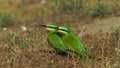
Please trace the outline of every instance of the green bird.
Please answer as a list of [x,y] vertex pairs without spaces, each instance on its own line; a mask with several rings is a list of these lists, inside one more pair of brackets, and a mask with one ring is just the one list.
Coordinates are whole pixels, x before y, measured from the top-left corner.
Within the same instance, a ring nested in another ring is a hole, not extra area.
[[86,53],[86,51],[79,39],[77,38],[75,34],[70,28],[71,27],[65,26],[59,26],[58,31],[59,35],[61,36],[62,40],[66,47],[67,45],[68,49],[82,56],[84,56]]
[[44,27],[45,27],[48,32],[47,39],[49,44],[55,49],[56,49],[56,51],[60,54],[64,55],[67,54],[67,48],[64,44],[62,40],[58,34],[57,33],[58,26],[55,24],[50,24],[46,25],[40,25]]

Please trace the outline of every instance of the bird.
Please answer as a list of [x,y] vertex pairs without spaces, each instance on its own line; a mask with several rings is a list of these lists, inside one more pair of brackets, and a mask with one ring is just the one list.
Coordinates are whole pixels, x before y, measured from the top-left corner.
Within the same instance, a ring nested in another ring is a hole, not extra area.
[[47,38],[48,42],[50,45],[50,46],[54,48],[57,52],[58,53],[62,55],[66,55],[67,53],[67,49],[68,49],[64,44],[61,38],[57,33],[58,25],[54,24],[43,25],[43,23],[41,26],[46,28],[46,29],[48,32]]
[[70,50],[76,53],[77,54],[82,55],[80,56],[85,56],[86,52],[85,47],[84,49],[83,45],[77,37],[72,29],[68,26],[59,26],[57,31],[63,42],[66,47]]

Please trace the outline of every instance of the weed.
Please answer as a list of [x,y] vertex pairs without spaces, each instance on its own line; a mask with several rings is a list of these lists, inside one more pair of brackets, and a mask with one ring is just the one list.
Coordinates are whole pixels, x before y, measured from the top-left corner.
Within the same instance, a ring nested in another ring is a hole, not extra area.
[[29,47],[30,45],[30,40],[27,38],[23,39],[23,43],[22,41],[24,47]]
[[14,64],[17,58],[17,53],[15,49],[11,52],[11,57],[10,61],[11,59],[11,64]]
[[14,66],[17,59],[18,54],[17,53],[15,49],[12,49],[14,50],[10,52],[10,56],[8,57],[11,59],[7,59],[5,63],[6,64],[6,68],[11,68],[9,67]]
[[12,44],[16,44],[19,43],[19,35],[20,37],[19,33],[11,31],[10,32],[11,42]]
[[116,37],[119,42],[120,34],[120,25],[118,28],[117,26],[116,33]]
[[85,47],[86,51],[86,53],[85,57],[82,58],[85,58],[86,61],[88,61],[95,58],[94,57],[93,55],[92,57],[92,52],[91,51],[94,46],[95,45],[90,45],[90,47],[86,45]]
[[115,48],[117,59],[118,60],[120,61],[120,49],[116,48]]
[[30,28],[29,30],[28,28],[28,33],[33,36],[35,33],[35,29],[34,28]]
[[5,10],[0,10],[0,19],[1,17],[0,21],[0,25],[1,27],[5,27],[9,25],[14,25],[17,21],[16,16],[10,12],[6,10],[4,11]]
[[8,60],[6,62],[6,68],[10,68],[11,62],[12,61]]
[[120,49],[119,48],[115,48],[116,56],[116,61],[114,65],[116,67],[120,67]]
[[6,27],[10,25],[13,25],[19,22],[20,22],[21,18],[22,18],[23,10],[19,9],[18,10],[14,12],[11,10],[9,10],[5,8],[0,8],[0,26],[2,27]]

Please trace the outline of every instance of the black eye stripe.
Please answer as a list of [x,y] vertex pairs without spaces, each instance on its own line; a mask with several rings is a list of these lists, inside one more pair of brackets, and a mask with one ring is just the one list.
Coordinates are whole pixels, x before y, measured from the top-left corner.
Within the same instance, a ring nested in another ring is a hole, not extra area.
[[63,29],[59,29],[58,27],[48,26],[46,27],[51,28],[61,30],[67,32],[69,32],[67,30]]
[[58,29],[60,30],[68,32],[67,30],[63,29]]

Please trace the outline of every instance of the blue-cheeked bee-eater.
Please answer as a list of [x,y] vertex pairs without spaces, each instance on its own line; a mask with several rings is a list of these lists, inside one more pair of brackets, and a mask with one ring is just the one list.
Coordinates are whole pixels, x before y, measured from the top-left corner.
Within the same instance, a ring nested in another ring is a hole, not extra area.
[[57,33],[58,26],[55,24],[50,24],[46,25],[40,25],[44,27],[45,27],[48,32],[47,38],[49,43],[52,47],[56,49],[57,52],[61,54],[67,54],[67,48],[64,44],[61,38]]
[[74,30],[69,29],[71,28],[67,26],[59,26],[58,31],[59,35],[60,35],[65,46],[67,46],[68,49],[82,56],[85,56],[86,52],[86,51],[79,39],[78,39],[73,31]]

